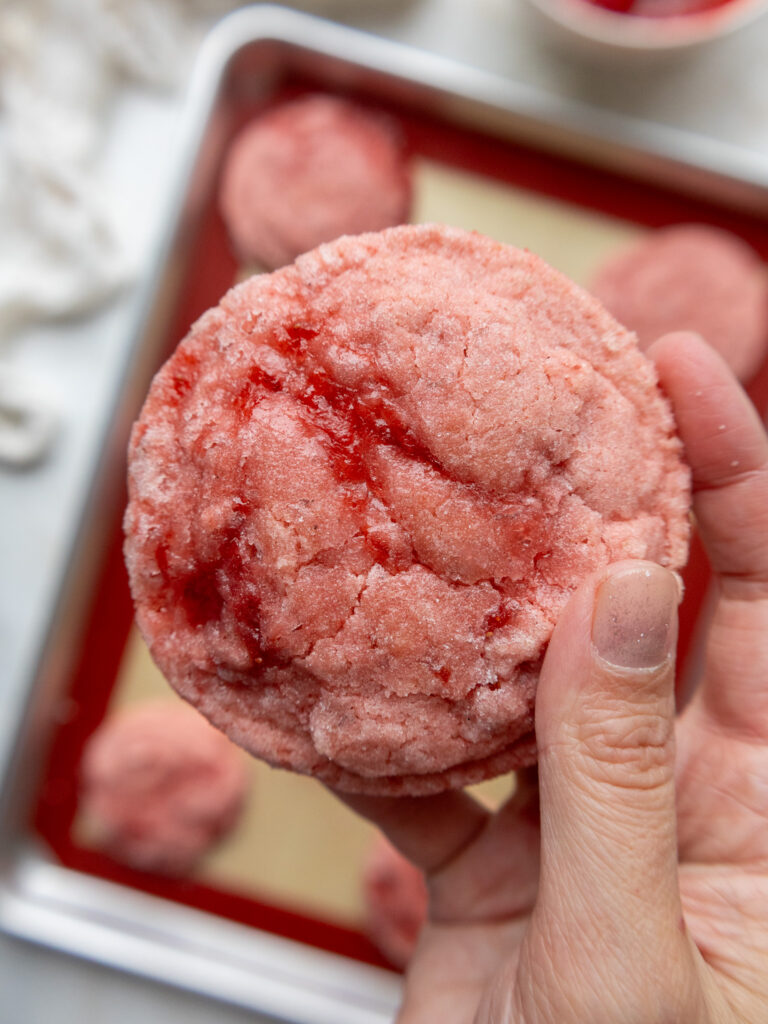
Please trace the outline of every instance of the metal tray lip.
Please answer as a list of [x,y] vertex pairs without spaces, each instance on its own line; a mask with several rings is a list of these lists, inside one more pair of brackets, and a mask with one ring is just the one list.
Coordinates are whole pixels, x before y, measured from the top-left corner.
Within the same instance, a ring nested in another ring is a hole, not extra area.
[[[499,113],[530,121],[532,126],[578,139],[585,154],[594,142],[638,158],[644,166],[650,156],[686,170],[696,170],[767,190],[765,198],[768,202],[768,156],[748,148],[661,123],[622,114],[557,95],[460,61],[273,4],[256,4],[232,11],[214,27],[202,49],[199,62],[214,73],[223,70],[224,64],[242,47],[257,41],[273,41],[293,45],[392,78],[398,78],[441,93],[498,109]],[[597,162],[593,150],[587,161]]]
[[[586,147],[593,141],[626,149],[628,153],[702,171],[765,190],[768,185],[768,161],[759,154],[660,125],[627,119],[550,95],[461,63],[277,6],[259,5],[234,11],[213,30],[199,54],[182,118],[177,164],[173,177],[176,187],[157,254],[140,290],[138,327],[115,385],[113,407],[117,407],[125,379],[138,356],[139,343],[146,333],[158,299],[158,281],[174,248],[179,219],[183,210],[190,176],[226,65],[241,48],[258,43],[279,42],[431,90],[447,97],[480,104],[548,131],[578,136]],[[0,840],[0,929],[21,937],[224,999],[229,996],[206,983],[202,971],[180,970],[170,980],[162,962],[169,942],[146,940],[153,957],[127,965],[119,950],[122,933],[115,927],[110,933],[112,942],[103,942],[103,933],[76,936],[67,932],[67,924],[78,923],[71,913],[64,914],[29,883],[28,869],[41,867],[15,834]],[[376,970],[335,955],[247,928],[251,941],[261,936],[320,964],[341,963],[365,985]],[[120,887],[46,862],[45,869],[65,886],[82,885],[101,900],[107,892],[125,893]],[[269,1008],[260,1000],[234,1000],[257,1010],[295,1014],[296,994],[301,991],[300,973]],[[8,711],[21,729],[39,672],[34,671]],[[349,1003],[330,1001],[332,1016],[313,1016],[311,1004],[298,1019],[310,1024],[332,1020],[344,1024]],[[237,930],[245,927],[193,909],[170,905],[194,919]],[[0,750],[0,800],[12,774],[2,770],[10,763],[14,750]],[[107,435],[90,481],[97,480],[110,443]],[[68,572],[77,557],[78,539],[73,542]],[[371,1021],[391,1019],[384,1009]],[[83,522],[90,502],[87,493],[83,500]],[[162,904],[166,902],[142,893],[142,898]]]
[[391,1019],[399,998],[400,978],[383,968],[355,963],[352,973],[345,958],[197,910],[55,865],[30,850],[19,860],[9,884],[0,888],[0,912],[11,933],[111,966],[300,1024],[383,1024]]

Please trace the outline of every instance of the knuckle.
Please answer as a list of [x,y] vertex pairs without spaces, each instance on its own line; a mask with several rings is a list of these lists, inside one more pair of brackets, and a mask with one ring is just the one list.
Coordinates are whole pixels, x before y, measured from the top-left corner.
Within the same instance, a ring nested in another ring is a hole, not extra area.
[[574,726],[578,755],[581,767],[598,781],[633,789],[652,789],[664,784],[671,778],[674,759],[674,729],[671,717],[661,708],[636,709],[623,702],[590,708]]

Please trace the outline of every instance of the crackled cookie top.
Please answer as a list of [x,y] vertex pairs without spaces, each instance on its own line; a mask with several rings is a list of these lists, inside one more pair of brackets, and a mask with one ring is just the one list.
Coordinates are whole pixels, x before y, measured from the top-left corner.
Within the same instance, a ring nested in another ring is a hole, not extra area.
[[755,251],[736,235],[707,225],[681,224],[655,231],[609,259],[596,275],[592,290],[620,322],[636,333],[643,350],[663,334],[680,330],[695,330],[721,354],[736,375],[744,382],[752,377],[768,354],[768,272]]
[[340,788],[377,793],[425,793],[480,780],[534,759],[533,703],[540,662],[555,621],[570,593],[586,575],[616,559],[638,556],[679,568],[687,554],[689,483],[669,406],[658,390],[653,367],[599,303],[533,255],[457,229],[425,226],[397,228],[324,245],[279,272],[245,281],[200,319],[156,378],[131,440],[126,554],[140,627],[169,682],[241,745],[272,763],[311,773]]
[[276,107],[250,122],[233,141],[224,165],[220,194],[220,208],[232,239],[241,256],[271,269],[283,266],[307,250],[342,235],[378,230],[401,223],[408,218],[411,196],[410,176],[403,148],[391,121],[350,102],[331,95],[313,94]]

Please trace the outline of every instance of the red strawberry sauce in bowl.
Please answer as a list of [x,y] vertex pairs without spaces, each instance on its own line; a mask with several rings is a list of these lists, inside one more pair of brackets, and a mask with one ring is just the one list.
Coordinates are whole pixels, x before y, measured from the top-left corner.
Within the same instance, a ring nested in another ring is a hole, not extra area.
[[768,0],[528,0],[528,6],[546,37],[561,48],[606,63],[619,63],[622,69],[656,63],[661,59],[695,52],[753,21],[768,12]]

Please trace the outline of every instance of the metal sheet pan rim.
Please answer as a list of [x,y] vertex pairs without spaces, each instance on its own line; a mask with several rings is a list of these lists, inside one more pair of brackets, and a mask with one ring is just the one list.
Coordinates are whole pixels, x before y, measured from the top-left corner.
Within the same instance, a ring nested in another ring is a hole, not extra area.
[[390,1019],[398,1001],[399,979],[381,968],[355,963],[352,973],[345,958],[266,933],[146,894],[124,890],[121,886],[56,866],[27,851],[0,891],[0,916],[13,934],[73,953],[105,965],[122,969],[302,1024],[379,1024]]
[[497,109],[501,113],[526,121],[541,143],[566,147],[570,153],[579,152],[591,162],[603,163],[603,155],[594,145],[610,147],[612,154],[604,160],[610,165],[619,162],[625,171],[631,159],[639,160],[638,175],[644,178],[650,157],[665,163],[667,172],[675,166],[768,190],[768,156],[747,148],[665,124],[624,115],[550,93],[464,63],[279,6],[266,4],[242,8],[226,16],[213,30],[200,52],[200,80],[215,78],[244,41],[276,41],[295,46],[431,89],[440,93]]

